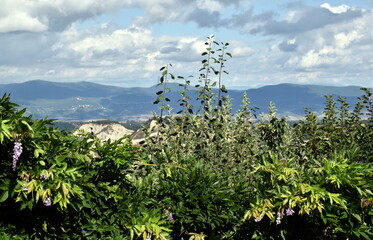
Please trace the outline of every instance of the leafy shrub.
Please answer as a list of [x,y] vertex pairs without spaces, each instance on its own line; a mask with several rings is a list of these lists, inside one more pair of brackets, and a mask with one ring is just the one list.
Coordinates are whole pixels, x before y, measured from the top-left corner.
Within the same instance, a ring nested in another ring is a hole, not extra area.
[[[186,89],[190,81],[185,81],[186,86],[181,93],[179,116],[167,116],[167,124],[164,123],[164,112],[161,111],[159,130],[156,136],[149,135],[146,141],[145,150],[148,154],[150,163],[160,166],[170,164],[177,168],[163,178],[160,174],[159,186],[156,192],[161,193],[158,200],[167,201],[182,223],[182,227],[174,225],[174,231],[182,235],[183,231],[203,232],[210,239],[226,237],[224,236],[263,239],[315,239],[360,238],[370,239],[372,235],[372,161],[372,97],[369,89],[362,89],[364,93],[352,111],[342,96],[338,98],[339,108],[332,96],[326,96],[325,111],[321,120],[316,119],[316,114],[306,109],[305,119],[292,127],[287,124],[286,118],[277,118],[275,105],[270,103],[269,114],[256,121],[255,109],[249,107],[249,99],[244,95],[242,109],[235,114],[231,113],[229,97],[216,96],[211,90],[215,83],[210,78],[210,73],[216,74],[220,85],[222,71],[216,70],[212,64],[222,64],[223,54],[215,58],[212,46],[217,43],[208,38],[206,51],[202,55],[207,57],[202,62],[200,78],[201,84],[196,86],[201,88],[198,98],[201,102],[200,108],[196,110],[190,104]],[[230,189],[231,193],[225,192],[226,196],[234,194],[238,201],[228,198],[226,203],[220,202],[215,205],[228,206],[225,211],[231,214],[212,215],[214,220],[202,222],[198,219],[206,219],[204,211],[192,211],[199,206],[205,206],[205,212],[209,210],[203,202],[204,195],[198,200],[193,197],[200,194],[200,189],[210,188],[208,175],[213,179],[221,179],[213,191],[208,191],[211,198],[206,203],[221,199],[219,193],[226,191],[219,188],[227,176],[240,176],[240,183],[251,183],[244,187],[250,194]],[[213,171],[198,175],[204,185],[196,181],[191,185],[200,187],[189,189],[189,182],[196,178],[192,175],[200,164]],[[166,87],[168,75],[175,79],[167,67],[162,69],[163,83]],[[244,221],[237,222],[237,215],[242,206],[246,206],[246,213],[238,216]],[[169,107],[163,102],[161,108],[171,114]],[[186,168],[184,164],[185,159],[195,159]],[[185,208],[190,200],[198,205]],[[160,92],[161,99],[166,99],[167,92]],[[234,223],[235,234],[231,235],[233,227],[226,222]],[[178,187],[183,185],[188,194]],[[245,195],[246,201],[239,197]],[[190,216],[194,221],[187,220]]]
[[[289,125],[285,118],[277,118],[275,104],[269,103],[269,114],[257,118],[256,109],[251,107],[248,96],[243,96],[241,109],[237,113],[232,112],[231,101],[222,82],[226,58],[231,56],[227,50],[229,44],[216,42],[213,37],[208,37],[197,84],[199,106],[192,106],[189,94],[190,78],[172,75],[170,64],[161,68],[160,84],[163,90],[157,92],[156,104],[160,104],[160,116],[155,116],[157,123],[153,129],[144,129],[146,136],[143,146],[134,147],[126,136],[116,141],[100,142],[93,134],[85,133],[77,137],[53,127],[53,120],[45,119],[37,120],[24,116],[26,109],[18,110],[16,104],[11,102],[9,94],[0,98],[0,239],[238,239],[372,239],[373,207],[372,157],[373,141],[373,100],[370,89],[362,89],[363,93],[353,110],[347,103],[345,98],[340,97],[336,100],[331,96],[326,96],[325,110],[321,119],[307,108],[303,120],[293,126]],[[183,80],[177,114],[173,114],[169,101],[168,81]],[[218,86],[218,91],[213,91],[213,86]]]
[[[122,197],[123,191],[116,191],[126,185],[124,176],[133,161],[137,160],[137,151],[129,142],[121,141],[102,143],[92,136],[86,134],[80,138],[71,135],[50,126],[54,121],[48,119],[36,120],[24,116],[25,110],[17,110],[17,105],[11,102],[9,95],[4,95],[0,102],[1,117],[0,142],[0,209],[1,213],[0,224],[4,236],[23,235],[38,239],[73,238],[108,236],[118,232],[110,221],[114,218],[106,218],[110,211],[115,211],[115,203]],[[126,232],[122,226],[121,235]]]

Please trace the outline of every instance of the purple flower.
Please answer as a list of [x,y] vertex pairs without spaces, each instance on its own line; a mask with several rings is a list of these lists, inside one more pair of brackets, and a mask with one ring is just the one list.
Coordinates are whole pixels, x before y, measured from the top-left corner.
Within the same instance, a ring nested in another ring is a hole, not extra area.
[[24,184],[22,188],[22,191],[28,191],[28,188],[26,184]]
[[173,218],[172,213],[170,213],[167,218],[169,222],[174,223],[174,219]]
[[47,177],[46,173],[42,173],[40,176],[40,179],[43,180],[47,179]]
[[173,218],[172,213],[170,213],[166,212],[165,215],[166,216],[167,216],[168,221],[172,223],[174,223],[174,219]]
[[293,209],[289,208],[287,209],[286,210],[286,216],[291,216],[295,213]]
[[44,201],[44,205],[47,206],[51,206],[52,202],[50,198],[49,197]]
[[17,141],[15,143],[14,141],[13,154],[13,163],[12,168],[14,172],[16,169],[17,162],[19,158],[22,153],[23,148],[22,147],[22,143]]
[[279,216],[276,220],[276,224],[278,225],[281,224],[281,218]]

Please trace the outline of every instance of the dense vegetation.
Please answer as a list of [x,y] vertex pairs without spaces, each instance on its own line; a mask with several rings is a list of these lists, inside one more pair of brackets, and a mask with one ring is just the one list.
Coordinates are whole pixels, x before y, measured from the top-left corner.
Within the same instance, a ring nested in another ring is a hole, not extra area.
[[[188,93],[189,78],[177,77],[170,73],[171,64],[161,68],[162,75],[160,83],[164,90],[158,92],[155,103],[160,105],[160,114],[156,117],[158,124],[152,128],[144,128],[147,135],[142,146],[133,146],[128,137],[112,142],[101,142],[90,133],[75,136],[51,126],[54,121],[47,119],[35,120],[11,101],[9,95],[4,95],[0,100],[0,239],[230,239],[373,239],[373,192],[372,172],[373,144],[373,98],[369,89],[362,89],[362,95],[354,108],[350,107],[342,96],[336,100],[327,95],[323,119],[316,118],[316,114],[306,108],[305,119],[291,127],[284,118],[277,118],[274,104],[269,104],[269,114],[256,116],[256,111],[250,107],[249,98],[243,95],[241,110],[232,114],[230,100],[221,81],[226,61],[228,44],[215,42],[212,38],[208,38],[199,77],[199,94],[200,108],[192,107]],[[174,79],[183,81],[184,90],[180,94],[180,111],[173,113],[168,104],[168,81]],[[216,83],[220,91],[217,95],[211,90]]]

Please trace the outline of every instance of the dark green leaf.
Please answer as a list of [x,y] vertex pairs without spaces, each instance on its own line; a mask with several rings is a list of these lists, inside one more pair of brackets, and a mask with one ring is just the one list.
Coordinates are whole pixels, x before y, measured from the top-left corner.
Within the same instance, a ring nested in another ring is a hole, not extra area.
[[0,203],[6,201],[7,200],[9,196],[9,192],[7,191],[3,191],[0,196]]
[[227,93],[228,91],[225,86],[226,85],[222,85],[221,90],[223,93]]

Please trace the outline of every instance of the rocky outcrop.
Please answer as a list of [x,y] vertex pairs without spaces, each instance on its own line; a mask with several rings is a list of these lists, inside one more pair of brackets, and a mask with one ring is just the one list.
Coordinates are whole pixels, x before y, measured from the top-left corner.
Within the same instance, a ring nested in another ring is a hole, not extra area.
[[127,135],[132,135],[133,131],[126,128],[119,124],[115,123],[107,124],[88,123],[81,125],[73,134],[77,134],[82,131],[87,132],[91,132],[101,140],[106,141],[110,139],[113,141],[117,140]]
[[[96,136],[102,141],[106,141],[110,139],[113,141],[117,140],[125,136],[129,135],[131,140],[133,144],[138,145],[142,143],[145,139],[146,135],[142,128],[135,131],[126,128],[119,124],[115,123],[104,124],[96,123],[85,123],[78,128],[74,133],[76,135],[82,132],[87,132],[92,133]],[[159,124],[156,120],[152,120],[149,124],[147,130],[150,136],[156,136],[159,130]]]
[[[144,131],[141,129],[139,129],[133,133],[131,137],[132,139],[132,143],[138,145],[136,144],[141,144],[145,139],[146,135]],[[156,136],[158,132],[159,128],[159,124],[156,120],[152,120],[149,125],[148,130],[148,131],[150,134],[150,136]]]

